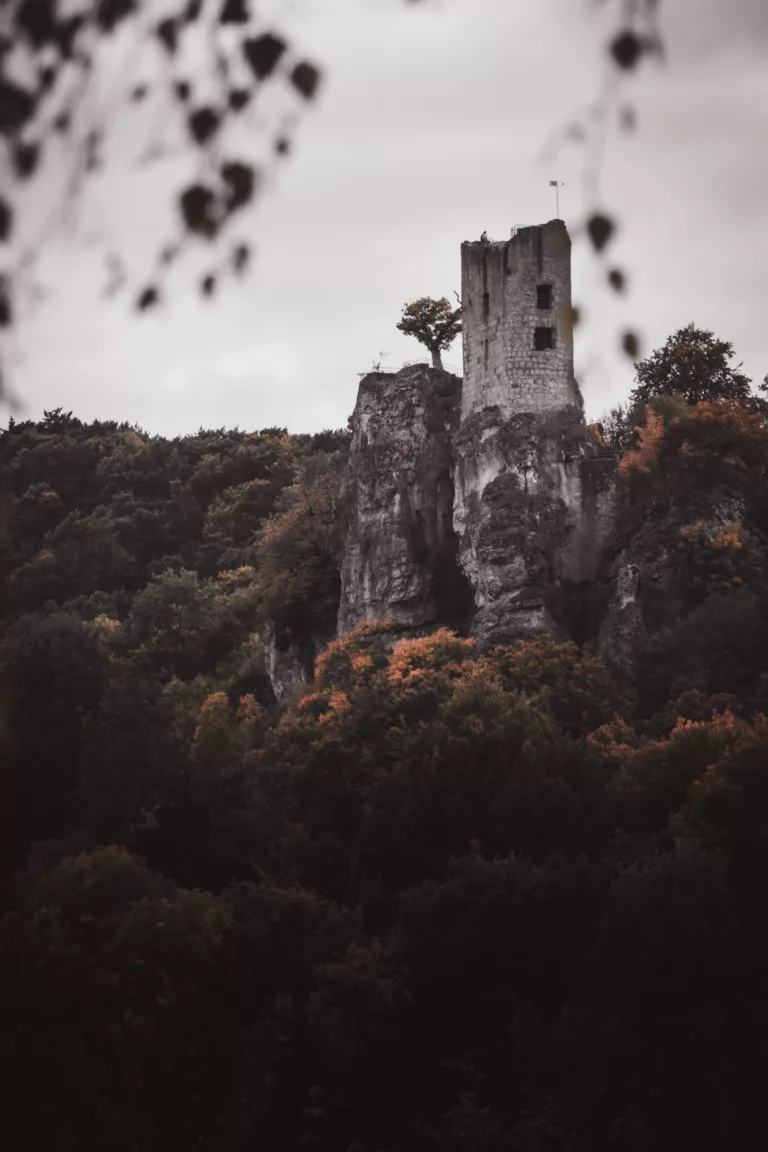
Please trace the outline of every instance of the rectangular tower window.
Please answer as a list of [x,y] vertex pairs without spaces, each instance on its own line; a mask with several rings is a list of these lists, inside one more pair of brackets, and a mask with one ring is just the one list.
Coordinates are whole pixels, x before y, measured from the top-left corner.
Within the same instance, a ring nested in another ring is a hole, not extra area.
[[554,338],[555,330],[551,327],[536,327],[534,334],[534,347],[536,351],[550,350],[554,348]]
[[486,291],[483,295],[483,315],[486,320],[489,316],[490,302],[489,293]]
[[553,286],[550,284],[539,284],[537,287],[537,308],[540,310],[551,310],[553,306]]

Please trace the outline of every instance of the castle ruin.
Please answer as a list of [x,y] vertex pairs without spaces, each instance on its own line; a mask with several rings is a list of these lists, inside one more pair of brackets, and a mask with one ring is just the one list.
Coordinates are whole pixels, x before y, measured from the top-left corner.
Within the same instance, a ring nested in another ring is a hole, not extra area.
[[573,346],[571,316],[571,241],[563,221],[554,220],[545,225],[520,229],[506,242],[468,242],[461,247],[463,352],[462,423],[493,407],[504,420],[524,411],[542,414],[581,404],[573,372]]
[[586,428],[580,391],[574,378],[571,306],[571,242],[564,222],[557,220],[519,230],[505,242],[478,241],[461,245],[464,379],[425,364],[408,365],[396,373],[372,372],[362,379],[352,417],[349,465],[341,501],[345,516],[338,631],[340,636],[365,619],[390,619],[398,633],[423,633],[443,624],[476,637],[480,649],[544,631],[573,636],[574,591],[593,581],[612,518],[614,456]]

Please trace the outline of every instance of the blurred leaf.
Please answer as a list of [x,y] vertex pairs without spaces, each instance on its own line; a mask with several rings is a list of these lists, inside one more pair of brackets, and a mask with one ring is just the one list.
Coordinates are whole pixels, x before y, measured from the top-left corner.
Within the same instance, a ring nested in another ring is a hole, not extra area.
[[138,5],[136,0],[99,0],[96,11],[95,20],[97,26],[103,33],[111,33],[124,19],[136,12]]
[[190,98],[191,92],[191,85],[186,81],[176,81],[174,85],[174,90],[178,100],[184,102]]
[[619,123],[622,130],[626,132],[633,132],[637,126],[637,115],[634,107],[630,105],[625,105],[620,109],[619,116]]
[[560,318],[563,329],[569,336],[572,335],[574,329],[580,321],[581,317],[580,309],[574,305],[561,310]]
[[287,47],[286,42],[280,38],[268,33],[255,38],[250,38],[243,43],[243,53],[256,78],[262,80],[271,75]]
[[240,24],[247,23],[250,18],[250,14],[247,0],[224,0],[219,18],[220,24]]
[[218,230],[219,224],[215,214],[217,199],[211,189],[201,184],[195,184],[184,190],[180,197],[180,208],[185,225],[191,232],[213,238]]
[[626,285],[626,279],[625,274],[620,268],[612,268],[608,274],[608,282],[613,289],[618,292],[622,292]]
[[250,260],[250,247],[245,243],[240,243],[235,248],[232,254],[232,264],[235,272],[239,274],[243,272],[247,266]]
[[189,0],[184,15],[184,20],[188,23],[192,23],[197,20],[201,13],[203,5],[203,0]]
[[7,242],[12,230],[13,214],[12,208],[4,199],[0,198],[0,242]]
[[86,170],[90,172],[98,169],[101,162],[99,152],[99,148],[101,141],[101,133],[97,130],[93,130],[87,134],[85,141],[85,154]]
[[133,102],[141,102],[147,95],[149,90],[147,85],[142,83],[137,85],[131,90],[130,99]]
[[47,44],[54,42],[56,29],[56,7],[55,0],[23,0],[16,10],[15,19],[16,27],[22,32],[36,50]]
[[159,23],[156,30],[156,34],[170,55],[174,55],[178,47],[178,21],[172,18],[168,18]]
[[275,150],[278,155],[284,156],[288,154],[290,150],[290,142],[286,137],[282,136],[275,141]]
[[151,285],[142,290],[138,298],[136,306],[138,311],[144,311],[156,305],[159,301],[159,292],[155,285]]
[[215,275],[211,274],[207,274],[203,278],[200,284],[202,295],[206,297],[211,297],[214,293],[217,286],[217,281]]
[[575,142],[582,142],[587,139],[587,132],[584,126],[578,123],[574,123],[569,125],[565,132],[566,138]]
[[50,64],[41,68],[38,73],[38,81],[40,89],[44,92],[50,90],[54,84],[58,74],[56,68]]
[[71,126],[71,112],[67,109],[63,109],[56,117],[53,122],[53,129],[58,132],[65,134],[68,132]]
[[13,161],[16,174],[22,180],[33,175],[40,161],[41,150],[39,142],[20,142],[15,145],[13,152]]
[[0,78],[0,133],[9,134],[16,132],[34,115],[36,103],[35,96],[27,90],[22,88],[5,78]]
[[0,328],[8,327],[12,322],[12,308],[10,282],[6,276],[0,274]]
[[248,203],[252,199],[255,183],[255,173],[253,167],[239,162],[230,162],[223,165],[221,171],[222,177],[228,188],[227,206],[230,211],[234,211]]
[[291,76],[291,80],[295,88],[308,100],[313,98],[316,92],[320,79],[320,73],[318,69],[307,62],[300,62],[294,69]]
[[610,45],[610,55],[619,68],[626,70],[634,69],[643,53],[643,43],[633,31],[627,29],[617,35]]
[[86,25],[84,14],[76,14],[66,20],[59,20],[56,27],[56,39],[62,58],[66,61],[71,59],[76,38],[81,29]]
[[247,89],[242,88],[238,89],[232,89],[228,94],[228,102],[229,106],[233,111],[238,112],[244,108],[249,102],[251,98],[251,92]]
[[601,213],[596,213],[587,221],[587,230],[591,241],[596,251],[601,252],[606,246],[610,240],[615,230],[615,224],[609,217]]
[[635,360],[640,356],[640,344],[638,336],[633,332],[629,330],[623,334],[622,341],[622,350],[630,359]]
[[199,109],[190,115],[188,123],[191,134],[198,145],[203,146],[214,136],[220,125],[220,117],[218,112],[209,105]]

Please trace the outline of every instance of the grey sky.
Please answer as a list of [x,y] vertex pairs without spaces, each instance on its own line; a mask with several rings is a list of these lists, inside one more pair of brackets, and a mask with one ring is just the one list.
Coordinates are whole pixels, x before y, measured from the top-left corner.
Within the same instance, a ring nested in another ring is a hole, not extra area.
[[[394,329],[403,303],[418,294],[443,295],[459,289],[459,245],[466,238],[507,236],[510,226],[540,222],[555,215],[548,178],[565,180],[561,212],[574,233],[582,210],[583,151],[572,145],[545,167],[537,159],[550,131],[577,115],[595,98],[602,73],[603,34],[611,25],[584,0],[434,0],[416,8],[397,0],[303,0],[282,20],[287,32],[328,69],[322,99],[300,128],[295,154],[270,188],[249,226],[259,251],[249,280],[228,287],[213,305],[201,303],[183,269],[171,306],[137,320],[122,296],[107,304],[98,297],[102,278],[93,252],[62,237],[49,244],[40,270],[54,294],[18,328],[13,381],[31,417],[59,404],[80,416],[125,419],[168,436],[221,425],[249,428],[278,424],[303,432],[344,425],[354,403],[358,377],[384,349],[393,364],[420,357],[420,347]],[[611,136],[603,170],[603,203],[622,217],[614,255],[630,274],[631,293],[627,301],[613,301],[600,285],[594,263],[578,238],[574,250],[575,296],[584,309],[586,325],[577,331],[577,369],[591,414],[627,396],[632,370],[615,351],[618,333],[626,325],[640,330],[646,350],[691,320],[732,341],[756,383],[768,370],[768,63],[767,0],[662,0],[670,60],[632,85],[640,126],[632,137]],[[120,175],[119,156],[109,183],[99,191],[95,216],[138,259],[152,251],[166,221],[151,206],[169,199],[174,167],[146,180]],[[460,342],[444,358],[460,370]]]

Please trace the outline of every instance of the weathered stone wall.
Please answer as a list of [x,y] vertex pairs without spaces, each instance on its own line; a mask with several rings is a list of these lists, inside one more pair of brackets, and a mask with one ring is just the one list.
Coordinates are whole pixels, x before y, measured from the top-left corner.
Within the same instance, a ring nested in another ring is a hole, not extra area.
[[[571,316],[571,242],[564,222],[555,220],[541,226],[522,228],[506,242],[475,242],[462,244],[462,280],[464,383],[462,399],[462,422],[492,406],[498,409],[502,419],[521,411],[543,413],[580,403],[573,375],[573,345]],[[535,350],[536,328],[552,328],[555,347],[545,350]],[[539,286],[551,288],[551,308],[539,308]]]
[[371,373],[362,380],[350,425],[352,432],[348,479],[342,501],[346,523],[338,629],[340,635],[365,619],[391,619],[397,629],[414,629],[439,623],[464,628],[472,599],[459,567],[453,525],[452,438],[459,419],[461,380],[452,374],[416,364],[395,374]]

